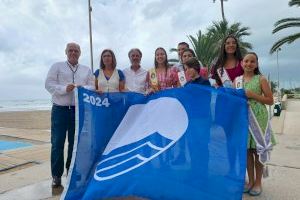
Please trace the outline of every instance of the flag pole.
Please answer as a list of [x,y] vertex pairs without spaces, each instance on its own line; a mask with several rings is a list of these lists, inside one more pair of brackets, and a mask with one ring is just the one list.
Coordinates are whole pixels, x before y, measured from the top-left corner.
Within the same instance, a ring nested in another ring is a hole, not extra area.
[[91,19],[91,15],[92,9],[90,0],[88,0],[89,17],[89,28],[90,44],[90,48],[91,64],[91,68],[92,72],[94,72],[93,65],[93,52],[92,37],[92,28]]

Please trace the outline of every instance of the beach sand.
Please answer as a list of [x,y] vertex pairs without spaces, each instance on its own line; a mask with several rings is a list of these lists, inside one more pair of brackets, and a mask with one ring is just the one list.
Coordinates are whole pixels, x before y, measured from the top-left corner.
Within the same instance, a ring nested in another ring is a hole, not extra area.
[[50,130],[50,119],[51,111],[47,110],[49,111],[24,111],[4,112],[0,112],[0,127],[10,128],[21,129],[33,129]]

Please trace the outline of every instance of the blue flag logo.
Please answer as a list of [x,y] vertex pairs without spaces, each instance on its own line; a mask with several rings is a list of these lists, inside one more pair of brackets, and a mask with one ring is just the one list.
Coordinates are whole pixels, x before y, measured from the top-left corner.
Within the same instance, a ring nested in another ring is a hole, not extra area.
[[[127,112],[108,144],[103,154],[103,159],[97,166],[94,176],[95,180],[101,181],[113,178],[128,172],[146,163],[161,154],[173,145],[186,131],[188,124],[188,116],[183,106],[177,99],[168,97],[163,97],[150,101],[146,104],[139,104],[130,106]],[[181,123],[177,126],[179,120]],[[135,117],[139,115],[139,119]],[[143,154],[138,153],[143,151]]]

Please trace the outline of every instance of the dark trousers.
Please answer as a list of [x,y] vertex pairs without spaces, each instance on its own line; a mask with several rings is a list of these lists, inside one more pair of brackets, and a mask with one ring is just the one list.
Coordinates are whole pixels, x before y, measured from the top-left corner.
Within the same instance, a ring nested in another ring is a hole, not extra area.
[[52,105],[51,120],[51,169],[52,177],[56,176],[57,177],[61,177],[63,173],[64,169],[64,147],[66,136],[68,136],[68,151],[66,165],[66,169],[68,170],[70,166],[73,148],[74,141],[75,127],[75,107]]

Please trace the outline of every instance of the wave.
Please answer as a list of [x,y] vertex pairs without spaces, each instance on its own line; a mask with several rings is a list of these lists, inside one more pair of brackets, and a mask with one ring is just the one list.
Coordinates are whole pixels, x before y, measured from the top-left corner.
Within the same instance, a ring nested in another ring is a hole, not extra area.
[[52,105],[51,101],[49,100],[42,99],[38,99],[36,100],[0,100],[0,112],[15,111],[27,111],[44,110],[50,110]]

